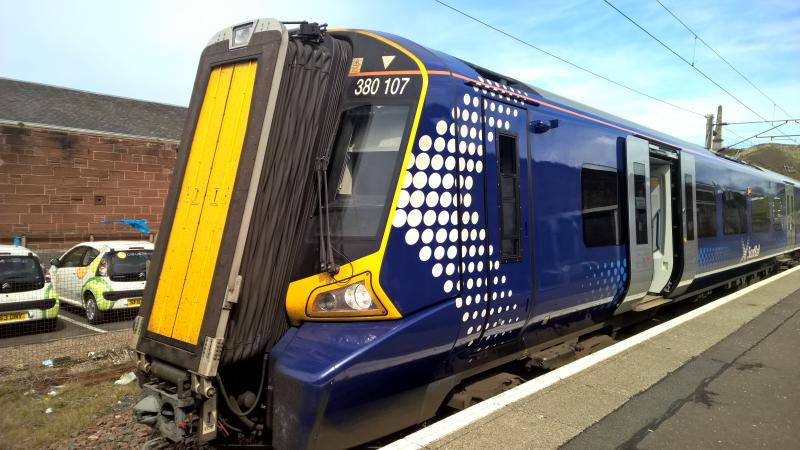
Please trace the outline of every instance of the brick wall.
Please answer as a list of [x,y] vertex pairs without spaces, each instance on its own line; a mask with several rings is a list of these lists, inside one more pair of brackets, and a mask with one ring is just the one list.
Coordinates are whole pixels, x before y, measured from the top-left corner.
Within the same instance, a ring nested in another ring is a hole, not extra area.
[[167,191],[174,166],[177,144],[173,141],[152,140],[18,126],[2,125],[0,129],[0,242],[10,243],[14,236],[25,235],[28,247],[37,250],[61,250],[79,241],[114,239],[141,239],[147,237],[122,224],[100,224],[103,220],[126,219],[146,219],[152,233],[157,232]]

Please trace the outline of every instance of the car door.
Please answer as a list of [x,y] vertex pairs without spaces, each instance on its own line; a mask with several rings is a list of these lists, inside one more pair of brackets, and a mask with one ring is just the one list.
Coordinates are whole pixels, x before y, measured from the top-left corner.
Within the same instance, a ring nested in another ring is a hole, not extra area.
[[55,272],[52,277],[56,291],[61,299],[70,303],[75,303],[79,304],[80,299],[75,293],[80,289],[75,287],[77,283],[76,271],[79,266],[86,251],[87,246],[79,246],[70,250],[59,258],[60,262],[59,266],[55,268]]
[[86,251],[82,257],[80,263],[76,269],[76,274],[75,283],[73,287],[75,290],[73,299],[74,298],[81,303],[83,300],[83,287],[87,280],[89,280],[94,274],[90,273],[90,265],[100,253],[97,249],[91,247],[87,247]]

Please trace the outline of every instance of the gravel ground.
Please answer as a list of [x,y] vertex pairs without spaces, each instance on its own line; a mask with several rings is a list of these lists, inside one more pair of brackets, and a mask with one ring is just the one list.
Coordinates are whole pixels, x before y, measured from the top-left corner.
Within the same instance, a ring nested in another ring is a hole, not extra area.
[[43,447],[49,450],[78,449],[100,449],[104,450],[121,449],[137,449],[152,436],[152,429],[148,426],[136,423],[133,417],[132,406],[134,400],[129,400],[117,404],[111,412],[98,418],[93,425],[81,431],[72,433],[70,437]]

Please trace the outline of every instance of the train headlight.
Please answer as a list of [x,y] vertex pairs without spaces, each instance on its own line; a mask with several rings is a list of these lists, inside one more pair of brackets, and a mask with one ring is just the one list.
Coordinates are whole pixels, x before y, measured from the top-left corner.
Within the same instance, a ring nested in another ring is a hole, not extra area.
[[361,280],[346,286],[318,293],[312,299],[307,308],[307,313],[309,317],[323,318],[328,317],[378,316],[387,314],[386,310],[367,286],[366,280]]
[[346,288],[344,292],[344,299],[346,304],[354,310],[366,310],[375,306],[374,301],[363,283],[356,283]]
[[245,24],[239,25],[233,28],[232,33],[232,39],[231,48],[246,46],[248,44],[252,34],[254,23],[250,22]]
[[328,312],[336,310],[336,297],[330,293],[324,293],[319,295],[316,301],[316,305],[319,311]]

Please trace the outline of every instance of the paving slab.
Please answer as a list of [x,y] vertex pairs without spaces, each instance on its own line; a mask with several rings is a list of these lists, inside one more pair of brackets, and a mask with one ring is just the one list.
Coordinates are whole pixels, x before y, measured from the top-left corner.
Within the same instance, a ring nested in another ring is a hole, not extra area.
[[[789,427],[789,423],[800,424],[800,383],[795,381],[800,373],[800,353],[796,349],[800,341],[800,272],[795,270],[771,282],[762,284],[713,309],[592,366],[569,375],[552,385],[499,408],[479,419],[468,419],[450,431],[428,432],[430,437],[417,439],[412,435],[391,448],[432,448],[457,449],[488,448],[529,449],[547,448],[584,449],[622,448],[677,448],[741,447],[800,448],[800,425]],[[768,439],[769,433],[781,435]]]
[[608,448],[665,449],[750,448],[800,449],[800,384],[797,379],[800,374],[800,292],[796,292],[647,390],[634,397],[623,406],[582,432],[561,448],[570,450]]

